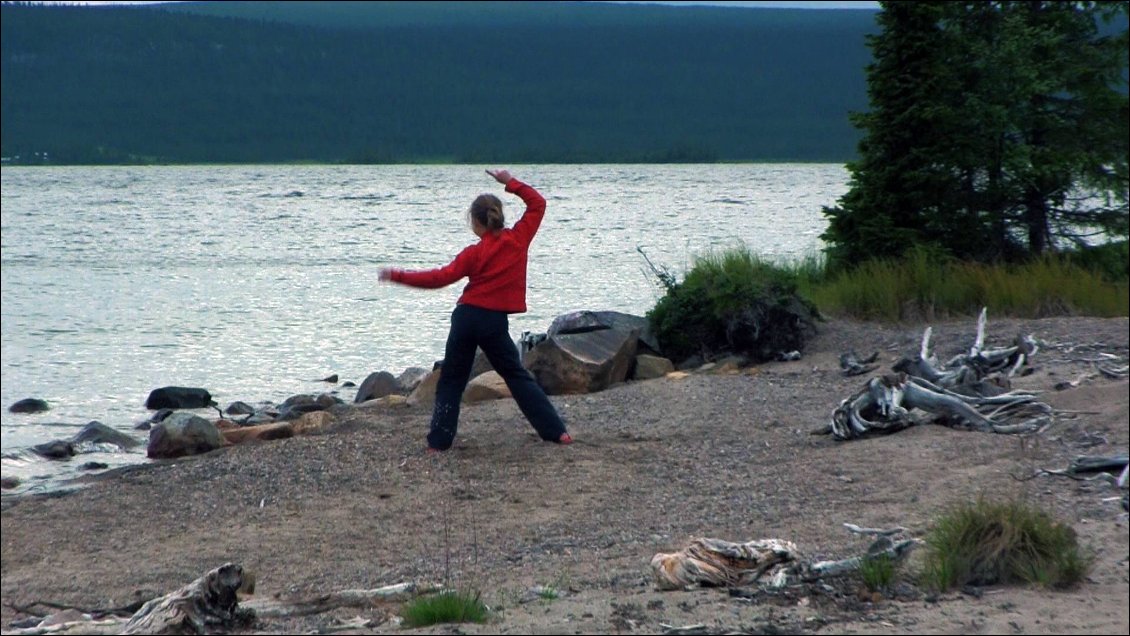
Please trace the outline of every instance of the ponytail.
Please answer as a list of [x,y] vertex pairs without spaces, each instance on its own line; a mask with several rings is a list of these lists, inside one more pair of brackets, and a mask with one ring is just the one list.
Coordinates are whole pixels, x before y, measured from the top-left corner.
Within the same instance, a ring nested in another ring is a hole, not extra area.
[[473,220],[489,231],[499,231],[505,227],[505,221],[502,202],[496,196],[489,194],[482,194],[473,201],[469,213]]

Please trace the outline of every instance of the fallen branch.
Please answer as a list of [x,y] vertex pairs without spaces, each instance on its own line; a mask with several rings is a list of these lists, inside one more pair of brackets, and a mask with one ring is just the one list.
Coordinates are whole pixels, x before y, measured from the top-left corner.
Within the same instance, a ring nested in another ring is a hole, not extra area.
[[1015,392],[989,397],[971,397],[953,392],[919,378],[898,374],[874,378],[860,391],[850,398],[844,400],[833,412],[830,425],[832,434],[839,440],[855,439],[874,432],[893,432],[927,421],[916,417],[910,411],[918,409],[940,417],[932,421],[953,425],[965,426],[981,431],[1005,434],[1028,433],[1040,430],[1051,422],[1053,412],[1050,406],[1038,401],[1033,394]]
[[228,563],[208,572],[198,579],[171,593],[147,602],[133,615],[125,626],[121,634],[206,634],[215,626],[226,627],[253,620],[253,614],[238,611],[238,599],[236,593],[243,583],[243,568],[236,564]]
[[[831,433],[839,440],[855,439],[874,432],[891,433],[922,423],[934,422],[967,427],[977,430],[1005,434],[1021,434],[1041,431],[1052,422],[1054,410],[1030,393],[1006,391],[1011,379],[1040,348],[1031,336],[1018,337],[1012,347],[985,350],[986,312],[984,308],[979,315],[975,340],[968,353],[956,356],[940,370],[930,354],[931,327],[926,328],[917,358],[902,358],[892,368],[898,374],[874,377],[863,389],[843,401],[833,412],[829,425],[814,433]],[[916,413],[916,409],[934,416],[929,419]]]
[[844,527],[850,532],[857,534],[888,536],[908,532],[907,528],[897,527],[888,529],[870,528],[865,528],[849,523],[843,523]]
[[854,350],[848,353],[841,354],[839,363],[844,376],[848,377],[865,374],[877,369],[879,365],[873,363],[876,361],[879,354],[876,352],[864,359],[859,359]]
[[269,599],[255,599],[244,602],[242,608],[253,611],[257,618],[283,618],[316,614],[343,607],[366,608],[381,602],[403,600],[423,591],[432,591],[432,586],[422,588],[412,583],[402,583],[373,589],[350,589],[331,592],[312,599],[286,602]]
[[[802,558],[794,543],[777,539],[766,539],[737,543],[711,538],[694,539],[688,547],[678,553],[658,553],[650,561],[658,589],[666,590],[683,589],[693,586],[716,587],[742,587],[760,583],[763,588],[777,589],[800,582],[809,582],[829,577],[841,576],[858,570],[866,559],[883,557],[898,561],[906,557],[921,541],[913,538],[897,541],[885,534],[873,543],[866,554],[840,560],[810,562]],[[881,530],[861,528],[852,524],[844,524],[852,531],[896,534],[903,529]]]

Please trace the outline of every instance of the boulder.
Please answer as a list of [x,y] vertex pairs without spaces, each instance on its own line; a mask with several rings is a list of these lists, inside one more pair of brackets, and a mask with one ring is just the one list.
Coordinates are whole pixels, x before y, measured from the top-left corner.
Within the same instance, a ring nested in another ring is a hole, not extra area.
[[379,371],[370,374],[362,383],[358,389],[353,403],[359,403],[397,393],[401,392],[401,385],[393,375],[386,371]]
[[239,427],[222,431],[222,436],[228,443],[237,444],[252,440],[258,440],[263,441],[288,438],[295,436],[295,432],[289,421],[251,426]]
[[335,417],[330,413],[326,411],[318,411],[305,414],[290,424],[295,434],[309,434],[321,432],[332,423],[335,421]]
[[204,408],[210,406],[214,403],[209,392],[202,388],[168,386],[153,390],[149,395],[146,402],[146,407],[151,410],[157,410],[166,408],[175,409],[185,409]]
[[410,367],[405,370],[396,380],[400,388],[399,394],[406,395],[411,393],[428,374],[428,370],[421,367]]
[[645,380],[659,378],[675,370],[672,362],[666,358],[648,354],[640,354],[636,356],[635,369],[632,377],[637,380]]
[[493,371],[493,367],[484,352],[480,349],[476,349],[476,353],[469,378],[470,381],[488,372]]
[[71,441],[74,444],[111,444],[124,449],[129,449],[141,445],[140,441],[129,435],[111,428],[97,421],[91,421],[79,431]]
[[461,400],[465,403],[472,403],[513,397],[510,392],[504,380],[497,372],[492,370],[478,376],[469,382]]
[[204,418],[185,412],[176,412],[152,428],[147,449],[147,456],[151,458],[170,458],[207,452],[228,445],[216,425]]
[[648,319],[644,317],[613,311],[596,311],[582,310],[560,315],[553,320],[547,332],[547,336],[581,333],[604,329],[614,329],[622,331],[638,330],[639,334],[639,340],[654,353],[660,352],[659,344]]
[[25,414],[38,413],[48,411],[50,407],[46,401],[38,398],[25,398],[14,403],[8,409],[10,413],[16,413]]
[[639,342],[638,330],[624,331],[616,329],[601,329],[593,331],[550,336],[527,353],[524,363],[547,393],[551,395],[594,392],[603,390],[626,379],[633,363]]
[[230,404],[224,411],[225,414],[232,415],[250,415],[255,413],[254,407],[242,401],[237,401]]
[[436,369],[427,375],[419,384],[407,398],[407,404],[414,407],[418,406],[429,410],[434,405],[436,390],[442,369]]
[[35,453],[47,459],[60,460],[69,459],[76,454],[75,448],[70,442],[64,441],[53,441],[34,446],[30,449]]

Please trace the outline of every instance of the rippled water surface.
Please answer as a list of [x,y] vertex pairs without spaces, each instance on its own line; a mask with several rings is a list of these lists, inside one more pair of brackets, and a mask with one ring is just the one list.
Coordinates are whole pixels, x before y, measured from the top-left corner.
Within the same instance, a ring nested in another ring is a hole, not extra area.
[[[4,474],[35,480],[77,468],[32,458],[21,450],[39,442],[68,438],[93,419],[146,439],[134,426],[150,416],[143,403],[152,389],[168,385],[206,387],[222,407],[237,399],[253,404],[334,388],[318,380],[332,374],[359,384],[372,371],[427,366],[441,357],[449,315],[464,283],[433,291],[377,284],[378,267],[428,268],[443,265],[475,238],[466,223],[465,208],[482,191],[503,195],[509,224],[521,213],[521,203],[476,166],[221,166],[217,167],[3,167],[2,172],[2,380]],[[637,248],[681,276],[696,255],[741,244],[766,257],[793,258],[817,253],[825,223],[820,206],[831,205],[846,191],[847,173],[842,165],[706,165],[514,166],[513,174],[538,188],[548,199],[548,214],[533,244],[529,263],[528,313],[511,317],[511,333],[544,332],[555,315],[577,309],[608,309],[643,315],[661,294]],[[46,414],[16,415],[6,412],[11,404],[26,397],[43,398],[52,406]],[[80,457],[113,465],[143,461],[143,449],[129,453],[106,453]],[[351,401],[354,389],[339,389],[339,397]]]

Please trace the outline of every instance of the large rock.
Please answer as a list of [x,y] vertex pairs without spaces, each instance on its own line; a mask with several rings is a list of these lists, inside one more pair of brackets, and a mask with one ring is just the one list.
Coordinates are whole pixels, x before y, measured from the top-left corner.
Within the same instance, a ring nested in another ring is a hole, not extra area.
[[393,394],[398,394],[401,390],[401,386],[396,377],[386,371],[379,371],[370,374],[362,383],[358,389],[353,403],[359,403]]
[[37,398],[25,398],[11,405],[8,410],[12,413],[17,413],[26,414],[44,412],[50,409],[47,401]]
[[291,424],[295,434],[309,434],[321,432],[336,420],[335,416],[327,411],[318,411],[305,414]]
[[290,422],[278,422],[268,424],[231,428],[222,431],[222,436],[228,443],[237,444],[252,440],[266,441],[293,437],[295,432]]
[[662,377],[675,370],[672,362],[668,359],[663,357],[647,354],[641,354],[636,356],[635,368],[633,375],[634,379],[639,380],[646,380]]
[[431,371],[421,367],[409,367],[396,378],[400,391],[404,395],[409,395]]
[[111,428],[97,421],[91,421],[70,441],[74,444],[109,444],[117,446],[123,449],[129,449],[138,446],[142,443],[129,435]]
[[442,370],[442,368],[438,368],[426,376],[418,385],[408,397],[406,402],[410,406],[428,409],[434,407],[436,390]]
[[147,456],[151,458],[170,458],[207,452],[228,445],[217,426],[208,420],[190,413],[176,412],[152,428],[147,449]]
[[31,450],[35,453],[45,458],[49,459],[58,460],[69,459],[75,455],[76,451],[73,444],[66,441],[57,440],[33,446]]
[[655,354],[660,351],[658,341],[647,318],[613,311],[596,311],[582,310],[560,315],[553,320],[547,332],[550,337],[557,335],[581,333],[605,329],[613,329],[624,331],[638,330],[640,341]]
[[574,393],[584,393],[600,391],[625,380],[630,372],[638,346],[639,334],[638,330],[601,329],[593,331],[550,336],[527,353],[524,363],[547,393],[552,395]]
[[510,392],[503,378],[495,371],[489,371],[476,377],[469,382],[461,400],[465,403],[470,403],[501,399],[512,397]]
[[202,388],[168,386],[153,390],[149,395],[146,402],[146,407],[151,410],[155,410],[167,408],[174,409],[188,409],[208,407],[214,404],[210,393]]

